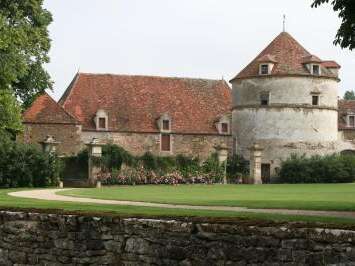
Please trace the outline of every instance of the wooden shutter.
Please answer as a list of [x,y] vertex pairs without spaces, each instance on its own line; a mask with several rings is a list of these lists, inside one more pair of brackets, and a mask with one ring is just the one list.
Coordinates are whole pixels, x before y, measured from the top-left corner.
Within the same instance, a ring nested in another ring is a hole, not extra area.
[[170,151],[170,135],[164,134],[162,135],[161,136],[161,150],[164,151]]

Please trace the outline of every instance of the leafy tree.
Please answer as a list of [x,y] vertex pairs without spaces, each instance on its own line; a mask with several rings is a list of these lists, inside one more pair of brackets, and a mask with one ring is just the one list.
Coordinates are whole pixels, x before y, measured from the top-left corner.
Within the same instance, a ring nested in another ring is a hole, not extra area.
[[43,68],[43,64],[49,62],[48,54],[50,47],[50,41],[47,28],[52,21],[52,17],[50,13],[42,7],[44,0],[0,0],[0,90],[12,90],[15,96],[21,99],[25,107],[29,105],[33,100],[35,96],[47,89],[53,87],[49,75]]
[[21,110],[16,99],[12,93],[8,90],[0,90],[0,139],[11,137],[11,135],[22,129],[21,118]]
[[355,100],[355,91],[353,90],[351,91],[346,91],[344,95],[344,100]]
[[[334,43],[336,45],[340,45],[341,48],[348,48],[351,50],[355,48],[355,0],[331,0],[331,4],[335,12],[339,12],[338,16],[340,17],[342,21],[335,38]],[[316,8],[321,5],[325,3],[329,3],[329,0],[314,0],[312,6]]]

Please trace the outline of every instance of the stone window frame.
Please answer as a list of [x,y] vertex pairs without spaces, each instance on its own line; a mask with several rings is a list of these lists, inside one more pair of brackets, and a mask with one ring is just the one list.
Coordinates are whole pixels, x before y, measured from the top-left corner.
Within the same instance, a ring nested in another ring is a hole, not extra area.
[[[172,153],[173,145],[173,139],[172,134],[166,133],[161,133],[160,136],[160,152],[166,154],[172,154],[173,152]],[[170,145],[169,150],[163,150],[163,136],[168,136],[169,138],[169,143]]]
[[[321,104],[321,92],[317,90],[313,90],[313,92],[312,90],[310,94],[311,96],[310,100],[311,102],[311,106],[320,106]],[[318,104],[314,105],[313,103],[313,99],[315,99],[312,97],[317,97],[318,99]]]
[[[160,132],[163,133],[171,133],[172,129],[172,121],[171,117],[167,114],[163,114],[157,121],[157,125]],[[164,121],[168,121],[169,125],[169,128],[168,129],[164,129]]]
[[[259,66],[259,75],[270,75],[271,71],[271,67],[269,63],[261,63]],[[267,66],[267,73],[263,73],[263,67],[264,67]]]
[[[262,91],[262,93],[261,91],[259,95],[260,101],[260,105],[262,106],[266,106],[270,105],[271,93],[268,91]],[[262,98],[267,98],[267,104],[263,104],[264,99]]]
[[[347,114],[346,119],[346,121],[347,127],[351,128],[355,128],[355,113],[349,113],[351,114]],[[354,125],[351,125],[350,122],[350,117],[353,117],[354,121]]]
[[[311,71],[312,75],[319,76],[321,75],[321,65],[319,64],[311,64]],[[315,67],[319,68],[318,69],[318,71],[319,72],[315,73]]]
[[[231,133],[231,123],[230,119],[227,115],[223,115],[223,116],[219,118],[219,119],[215,124],[217,130],[220,135],[230,135]],[[222,124],[227,124],[227,132],[224,132],[222,129]]]
[[[102,109],[98,109],[95,116],[95,120],[96,130],[101,131],[107,131],[108,129],[108,115],[106,111]],[[100,119],[105,119],[105,128],[100,127]]]

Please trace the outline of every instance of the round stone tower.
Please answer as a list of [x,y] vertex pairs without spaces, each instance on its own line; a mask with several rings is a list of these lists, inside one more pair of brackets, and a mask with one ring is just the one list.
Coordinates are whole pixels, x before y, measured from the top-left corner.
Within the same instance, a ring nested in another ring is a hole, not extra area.
[[261,167],[263,182],[269,182],[280,165],[281,161],[291,156],[291,154],[321,155],[333,153],[343,149],[343,143],[338,140],[338,76],[339,65],[333,61],[323,61],[303,48],[289,33],[282,32],[248,65],[232,80],[233,94],[232,130],[237,142],[237,152],[249,160],[251,146],[256,143],[262,148]]

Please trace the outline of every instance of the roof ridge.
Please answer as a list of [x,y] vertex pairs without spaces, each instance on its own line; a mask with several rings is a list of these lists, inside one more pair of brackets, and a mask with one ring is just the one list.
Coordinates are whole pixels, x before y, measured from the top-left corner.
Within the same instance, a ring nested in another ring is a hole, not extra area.
[[66,100],[70,95],[72,91],[72,89],[77,81],[79,77],[80,73],[81,72],[77,72],[72,80],[65,91],[64,92],[58,102],[58,103],[60,106],[64,106],[64,104],[66,101]]
[[151,78],[170,79],[189,80],[197,80],[214,81],[218,82],[225,81],[222,79],[202,78],[186,77],[168,76],[154,75],[134,74],[127,74],[107,73],[96,73],[82,72],[78,72],[77,75],[92,75],[94,76],[99,75],[106,76],[104,75],[111,76],[130,77],[134,77]]

